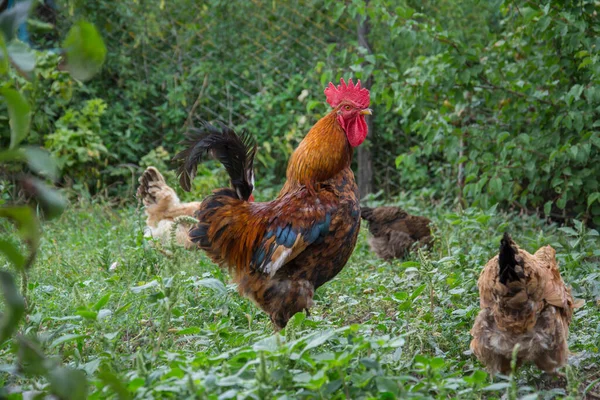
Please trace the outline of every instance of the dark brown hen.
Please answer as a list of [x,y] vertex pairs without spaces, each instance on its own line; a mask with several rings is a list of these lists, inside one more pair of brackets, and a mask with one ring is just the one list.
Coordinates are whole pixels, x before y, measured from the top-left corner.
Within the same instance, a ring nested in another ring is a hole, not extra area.
[[407,254],[413,245],[417,242],[419,246],[429,246],[432,240],[430,225],[431,221],[426,217],[410,215],[402,209],[398,207],[385,206],[375,208],[361,207],[361,217],[369,222],[369,231],[373,235],[369,240],[370,247],[379,257],[388,260],[395,258],[402,258]]

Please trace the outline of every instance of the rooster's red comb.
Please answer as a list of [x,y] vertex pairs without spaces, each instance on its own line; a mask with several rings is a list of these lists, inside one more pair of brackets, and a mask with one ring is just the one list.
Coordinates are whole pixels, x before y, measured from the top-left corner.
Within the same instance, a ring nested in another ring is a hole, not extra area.
[[342,77],[340,83],[337,87],[330,81],[329,85],[324,91],[328,103],[333,107],[338,106],[342,101],[347,100],[355,103],[358,107],[367,108],[370,103],[370,97],[369,90],[361,87],[360,79],[357,81],[356,86],[350,79],[347,85]]

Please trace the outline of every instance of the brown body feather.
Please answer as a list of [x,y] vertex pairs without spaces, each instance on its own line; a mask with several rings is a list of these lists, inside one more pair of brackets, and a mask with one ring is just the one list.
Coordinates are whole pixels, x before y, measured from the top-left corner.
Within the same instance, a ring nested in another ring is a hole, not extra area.
[[375,208],[361,207],[361,218],[365,219],[369,224],[369,230],[372,236],[369,240],[370,247],[379,257],[387,260],[395,258],[401,258],[405,256],[414,244],[418,242],[420,246],[429,246],[432,240],[431,231],[429,226],[431,222],[428,218],[420,216],[414,216],[407,213],[399,207],[384,206]]
[[509,373],[512,352],[515,345],[519,344],[518,363],[530,362],[547,372],[552,372],[566,363],[569,354],[567,345],[568,329],[576,305],[560,274],[555,256],[555,251],[551,246],[542,247],[533,255],[518,247],[506,233],[498,254],[486,264],[478,281],[481,310],[471,331],[473,338],[470,347],[479,360],[492,372]]

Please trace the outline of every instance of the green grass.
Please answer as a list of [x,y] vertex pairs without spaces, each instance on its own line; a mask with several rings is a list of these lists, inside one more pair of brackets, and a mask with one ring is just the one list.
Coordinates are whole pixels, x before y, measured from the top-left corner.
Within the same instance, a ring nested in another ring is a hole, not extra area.
[[[400,202],[411,211],[430,216],[435,221],[437,240],[434,251],[391,263],[380,261],[367,249],[367,229],[363,226],[357,247],[347,266],[335,279],[317,291],[310,318],[298,313],[283,332],[275,334],[267,316],[238,294],[227,275],[200,253],[176,249],[159,251],[144,239],[142,210],[126,209],[114,212],[102,205],[90,205],[68,210],[59,220],[45,225],[40,255],[30,274],[27,297],[31,311],[19,333],[38,339],[42,350],[63,364],[86,371],[91,398],[156,398],[263,399],[280,398],[335,399],[450,398],[580,398],[585,391],[600,393],[600,307],[599,239],[596,232],[577,225],[572,229],[548,225],[537,218],[470,209],[457,214],[442,206],[415,207],[414,203]],[[549,377],[531,367],[522,368],[514,378],[489,377],[469,350],[469,330],[479,309],[476,281],[483,265],[496,253],[501,235],[507,229],[524,249],[531,251],[550,243],[557,251],[563,278],[587,304],[575,312],[569,342],[573,356],[565,371],[568,379]],[[21,398],[20,391],[45,390],[46,379],[30,377],[9,366],[16,363],[9,343],[0,346],[0,381],[13,393],[10,398]]]

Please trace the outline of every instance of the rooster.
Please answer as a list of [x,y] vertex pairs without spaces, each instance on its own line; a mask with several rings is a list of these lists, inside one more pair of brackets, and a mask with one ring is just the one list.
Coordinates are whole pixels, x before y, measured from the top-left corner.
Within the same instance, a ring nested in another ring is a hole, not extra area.
[[189,230],[188,240],[207,253],[213,261],[229,269],[240,293],[249,298],[268,314],[277,329],[283,329],[294,314],[309,309],[313,303],[314,291],[337,275],[345,265],[355,246],[360,226],[360,213],[358,189],[350,166],[354,147],[359,146],[367,136],[365,116],[371,114],[369,91],[351,80],[347,84],[342,78],[339,86],[330,83],[325,90],[326,100],[333,109],[312,127],[290,158],[286,174],[287,179],[277,198],[265,203],[248,201],[253,190],[253,176],[244,165],[253,149],[248,140],[244,140],[246,157],[231,158],[222,140],[227,135],[216,133],[214,127],[206,125],[199,131],[189,134],[186,141],[188,148],[173,158],[179,163],[178,173],[183,190],[189,190],[200,158],[209,152],[224,164],[231,178],[231,187],[216,190],[204,200],[193,215],[199,222]]
[[369,243],[372,250],[381,258],[385,260],[404,257],[416,242],[421,246],[428,246],[432,240],[431,231],[429,227],[431,221],[426,217],[410,215],[405,211],[398,207],[385,206],[375,208],[361,207],[361,218],[369,222],[369,230],[373,237],[369,239]]
[[471,331],[473,338],[470,345],[471,350],[490,372],[508,374],[511,369],[510,363],[515,345],[519,345],[517,356],[517,364],[532,362],[543,371],[551,373],[566,363],[569,352],[567,342],[568,330],[574,308],[582,304],[576,303],[561,277],[555,257],[555,250],[550,246],[542,247],[533,255],[519,248],[507,233],[501,241],[499,255],[490,260],[484,268],[478,281],[481,310]]

